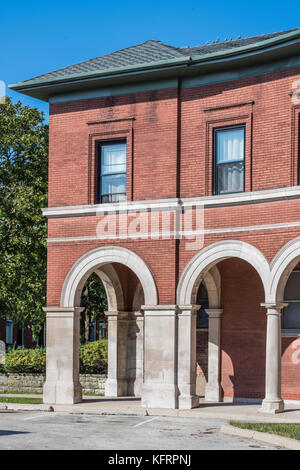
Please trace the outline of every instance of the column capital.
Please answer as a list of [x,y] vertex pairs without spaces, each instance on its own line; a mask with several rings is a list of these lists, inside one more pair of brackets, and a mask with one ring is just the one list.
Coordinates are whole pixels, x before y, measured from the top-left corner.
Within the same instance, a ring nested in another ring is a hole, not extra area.
[[210,318],[219,318],[221,317],[223,313],[223,309],[221,308],[206,308],[205,311],[209,317]]
[[178,312],[178,306],[176,305],[168,305],[162,304],[164,305],[145,305],[141,306],[141,310],[144,311],[145,316],[176,316]]
[[131,319],[135,319],[138,317],[142,317],[144,316],[142,312],[140,311],[120,311],[110,310],[112,311],[108,311],[104,312],[105,316],[112,319],[119,319],[124,320]]
[[281,315],[281,310],[288,305],[288,303],[278,302],[271,302],[269,303],[262,303],[260,304],[261,306],[266,308],[267,310],[266,314],[269,315]]
[[201,305],[197,304],[192,304],[188,305],[180,305],[179,304],[178,309],[182,311],[186,311],[197,312],[201,307]]
[[118,315],[118,311],[110,310],[112,311],[106,311],[104,312],[105,316],[110,317],[117,317]]
[[80,314],[84,309],[84,307],[71,307],[51,306],[46,306],[48,307],[43,307],[43,311],[46,313],[48,318],[52,317],[69,318],[73,317],[75,315],[80,315]]

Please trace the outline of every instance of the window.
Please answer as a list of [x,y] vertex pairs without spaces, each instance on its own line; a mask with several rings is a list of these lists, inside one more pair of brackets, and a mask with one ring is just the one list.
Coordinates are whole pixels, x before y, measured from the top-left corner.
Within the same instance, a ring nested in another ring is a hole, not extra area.
[[6,320],[6,344],[11,345],[13,344],[13,321],[11,320]]
[[284,302],[288,303],[288,306],[283,309],[282,320],[282,330],[300,330],[300,295],[299,291],[300,283],[300,270],[294,270],[291,274],[286,284],[284,295]]
[[99,325],[99,339],[107,339],[107,323],[105,322],[100,322]]
[[126,201],[126,142],[122,141],[116,141],[118,142],[99,143],[98,154],[98,203],[104,203]]
[[245,188],[245,125],[240,126],[219,128],[214,129],[214,194],[223,194],[228,193],[243,192]]
[[200,329],[206,329],[209,327],[208,320],[208,315],[205,310],[205,309],[209,307],[208,296],[207,290],[203,282],[202,282],[199,287],[197,295],[197,305],[201,305],[201,308],[198,310],[197,315],[197,328]]

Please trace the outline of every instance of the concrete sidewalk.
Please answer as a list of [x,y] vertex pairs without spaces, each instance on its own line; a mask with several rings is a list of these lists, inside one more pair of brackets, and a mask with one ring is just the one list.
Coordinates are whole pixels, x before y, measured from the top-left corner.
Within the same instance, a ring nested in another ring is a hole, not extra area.
[[[256,404],[230,403],[201,403],[199,407],[191,410],[157,409],[146,409],[141,407],[139,398],[133,397],[121,397],[117,398],[105,397],[84,396],[83,402],[75,405],[18,404],[10,403],[0,403],[0,409],[17,410],[32,410],[51,411],[81,414],[112,415],[153,416],[172,416],[194,418],[215,418],[224,419],[228,421],[235,420],[253,422],[278,423],[300,423],[300,407],[290,404],[286,404],[286,409],[284,413],[273,415],[259,413],[260,405]],[[20,397],[29,397],[42,398],[42,395],[22,395],[0,394],[0,396],[7,397],[13,396]]]

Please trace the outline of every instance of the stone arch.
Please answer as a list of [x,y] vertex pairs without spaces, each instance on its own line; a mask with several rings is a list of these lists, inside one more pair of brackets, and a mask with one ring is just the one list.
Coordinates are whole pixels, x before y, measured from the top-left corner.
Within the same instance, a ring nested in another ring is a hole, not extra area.
[[[144,293],[145,305],[156,305],[158,300],[157,290],[155,282],[151,272],[149,268],[143,260],[135,253],[125,248],[108,246],[95,249],[90,251],[77,260],[68,273],[64,282],[61,295],[61,307],[78,307],[80,304],[80,292],[86,280],[93,271],[98,271],[99,275],[105,278],[106,287],[109,293],[110,287],[114,284],[114,288],[119,294],[119,303],[120,301],[120,292],[117,278],[111,269],[107,267],[112,263],[119,263],[125,265],[135,273],[141,283]],[[117,305],[117,297],[111,296],[111,303]],[[110,278],[110,285],[106,280]]]
[[283,246],[275,256],[271,263],[271,271],[270,294],[270,302],[279,302],[283,301],[284,295],[284,291],[286,283],[290,275],[294,268],[300,261],[300,236],[288,242],[288,243]]
[[[219,270],[217,266],[213,266],[210,271],[205,274],[202,281],[204,284],[208,294],[208,298],[209,308],[219,308],[221,301],[221,279]],[[195,295],[193,291],[192,304],[196,304],[197,291]],[[201,281],[201,276],[199,280]]]
[[[108,309],[109,311],[113,311],[124,310],[124,302],[123,291],[119,277],[115,269],[112,265],[105,265],[100,268],[95,269],[94,271],[102,281],[105,291],[107,299]],[[78,285],[78,287],[76,291],[74,303],[77,307],[80,303],[81,292],[83,288],[86,281],[91,273],[87,272],[82,278]]]
[[261,252],[255,247],[245,242],[234,240],[217,242],[206,247],[196,254],[188,264],[182,274],[177,289],[177,303],[180,305],[190,305],[195,295],[196,286],[199,286],[201,281],[214,266],[221,261],[227,258],[239,258],[244,260],[254,267],[261,279],[263,285],[266,299],[269,293],[270,273],[269,263]]

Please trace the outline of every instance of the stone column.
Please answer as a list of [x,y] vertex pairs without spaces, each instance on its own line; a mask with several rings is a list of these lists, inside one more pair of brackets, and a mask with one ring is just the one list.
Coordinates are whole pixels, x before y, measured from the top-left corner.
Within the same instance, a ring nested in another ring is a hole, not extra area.
[[127,395],[134,396],[140,397],[142,393],[143,377],[144,333],[144,316],[142,312],[138,311],[134,312],[128,312],[128,333],[127,348],[128,346],[127,359],[128,386]]
[[43,402],[49,404],[74,404],[82,401],[82,388],[79,381],[79,357],[80,335],[80,314],[83,308],[71,308],[59,307],[49,307],[43,308],[47,315],[46,334],[46,346],[47,350],[46,371],[46,381],[44,387]]
[[205,390],[205,400],[211,402],[221,402],[221,388],[220,384],[221,368],[221,317],[224,309],[212,308],[205,309],[205,310],[209,317],[208,346],[208,381]]
[[108,316],[108,375],[105,386],[105,396],[117,397],[127,395],[127,387],[128,382],[127,371],[127,346],[128,324],[128,316],[127,312],[108,311],[104,313]]
[[266,371],[265,394],[265,398],[262,403],[261,412],[276,414],[284,411],[284,403],[281,397],[281,310],[288,304],[280,303],[266,303],[261,305],[267,308],[267,324],[266,347]]
[[178,409],[190,409],[199,406],[199,398],[196,394],[196,333],[197,311],[200,307],[198,304],[197,306],[191,305],[189,306],[180,306],[178,314],[178,366],[177,370],[178,390],[179,394],[178,399]]
[[144,316],[144,382],[142,392],[142,406],[152,408],[170,408],[174,409],[178,407],[178,389],[176,383],[176,359],[177,353],[176,349],[177,333],[177,307],[174,305],[158,305],[154,306],[143,306]]

